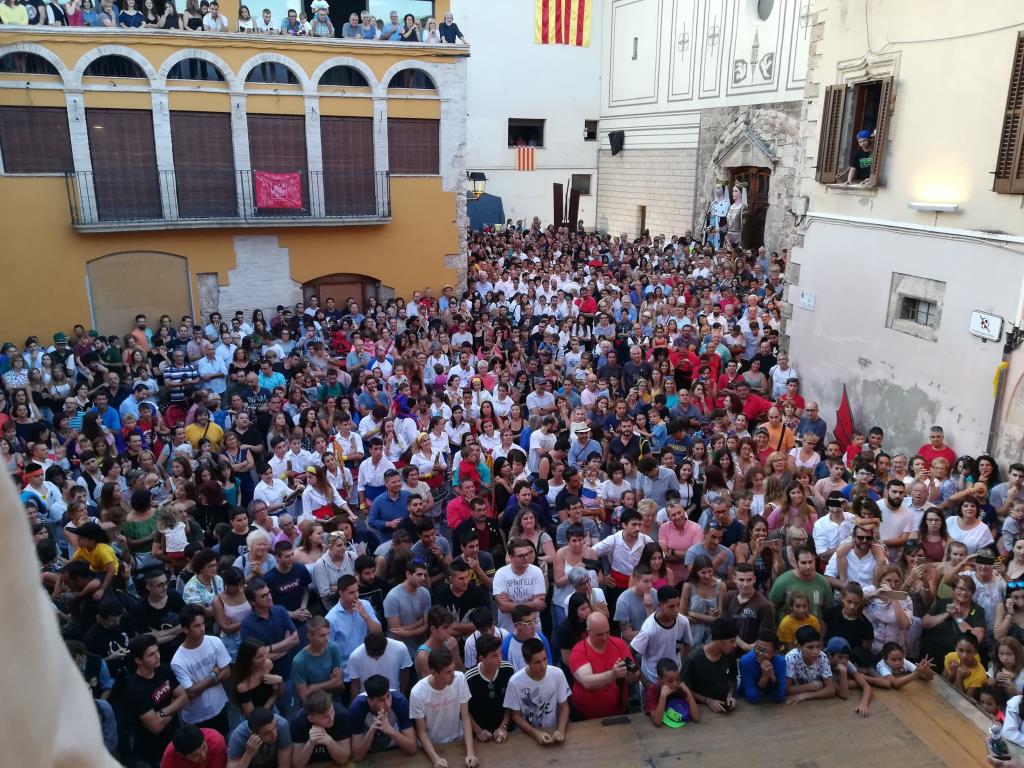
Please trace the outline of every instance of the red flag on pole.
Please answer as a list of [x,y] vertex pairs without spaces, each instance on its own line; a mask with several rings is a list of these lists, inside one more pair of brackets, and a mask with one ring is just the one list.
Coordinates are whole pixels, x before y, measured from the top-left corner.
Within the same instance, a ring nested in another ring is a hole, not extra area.
[[273,173],[262,171],[254,171],[254,179],[256,207],[266,209],[302,209],[302,187],[301,174],[297,172],[291,173]]
[[845,451],[850,442],[854,429],[854,424],[852,411],[850,405],[846,388],[844,383],[842,396],[840,404],[836,412],[836,423],[833,431],[836,440],[840,445],[843,451]]

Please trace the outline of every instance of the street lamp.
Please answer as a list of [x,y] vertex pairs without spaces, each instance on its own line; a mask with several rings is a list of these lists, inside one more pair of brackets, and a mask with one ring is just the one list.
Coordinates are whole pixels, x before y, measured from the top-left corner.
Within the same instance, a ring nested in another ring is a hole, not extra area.
[[471,190],[474,199],[477,199],[484,194],[486,186],[487,178],[483,172],[468,172],[467,176],[470,182]]

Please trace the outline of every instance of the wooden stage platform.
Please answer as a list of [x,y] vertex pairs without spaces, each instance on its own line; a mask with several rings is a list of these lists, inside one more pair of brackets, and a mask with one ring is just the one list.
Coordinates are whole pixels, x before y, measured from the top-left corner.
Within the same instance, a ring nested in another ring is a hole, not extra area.
[[[612,725],[594,721],[570,724],[566,741],[561,747],[543,748],[521,734],[513,734],[504,745],[477,744],[481,768],[518,768],[548,765],[564,768],[656,768],[704,766],[718,768],[864,768],[982,768],[986,765],[982,715],[955,699],[956,694],[939,680],[931,684],[915,683],[901,691],[875,691],[869,718],[862,719],[854,711],[856,701],[831,700],[790,706],[777,704],[753,706],[741,701],[733,715],[716,715],[704,710],[702,722],[679,729],[655,728],[645,716],[634,715],[624,724]],[[382,768],[430,766],[422,751],[414,758],[393,753],[369,756],[361,765]],[[447,745],[442,751],[450,768],[464,768],[462,745]]]

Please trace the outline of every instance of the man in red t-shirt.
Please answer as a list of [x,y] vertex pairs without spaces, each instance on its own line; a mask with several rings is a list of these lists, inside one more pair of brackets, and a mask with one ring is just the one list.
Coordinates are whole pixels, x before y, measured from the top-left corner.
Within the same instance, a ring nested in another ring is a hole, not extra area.
[[181,727],[176,731],[171,742],[166,748],[160,764],[160,768],[225,768],[227,761],[227,751],[224,737],[217,731],[188,724]]
[[587,636],[576,644],[570,653],[570,670],[573,676],[572,697],[573,705],[585,720],[627,714],[628,686],[639,680],[639,671],[629,647],[619,638],[610,636],[609,620],[601,613],[593,612],[587,619]]
[[747,418],[749,424],[753,425],[761,420],[772,405],[770,401],[757,395],[751,393],[749,384],[744,380],[741,379],[736,382],[734,393],[742,405],[742,411]]
[[950,468],[955,466],[957,459],[956,453],[948,446],[944,444],[944,433],[941,426],[933,426],[930,431],[930,443],[923,446],[918,450],[918,454],[924,458],[930,468],[933,460],[941,457],[948,461]]

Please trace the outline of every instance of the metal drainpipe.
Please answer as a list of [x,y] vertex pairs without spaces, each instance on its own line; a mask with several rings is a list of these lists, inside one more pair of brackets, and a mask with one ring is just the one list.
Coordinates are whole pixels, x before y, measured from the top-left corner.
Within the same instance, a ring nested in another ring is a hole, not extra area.
[[986,447],[986,452],[990,455],[994,455],[996,438],[1004,399],[1006,392],[1010,358],[1013,352],[1019,343],[1015,345],[1021,332],[1019,328],[1013,326],[1006,334],[1002,357],[998,370],[998,378]]

